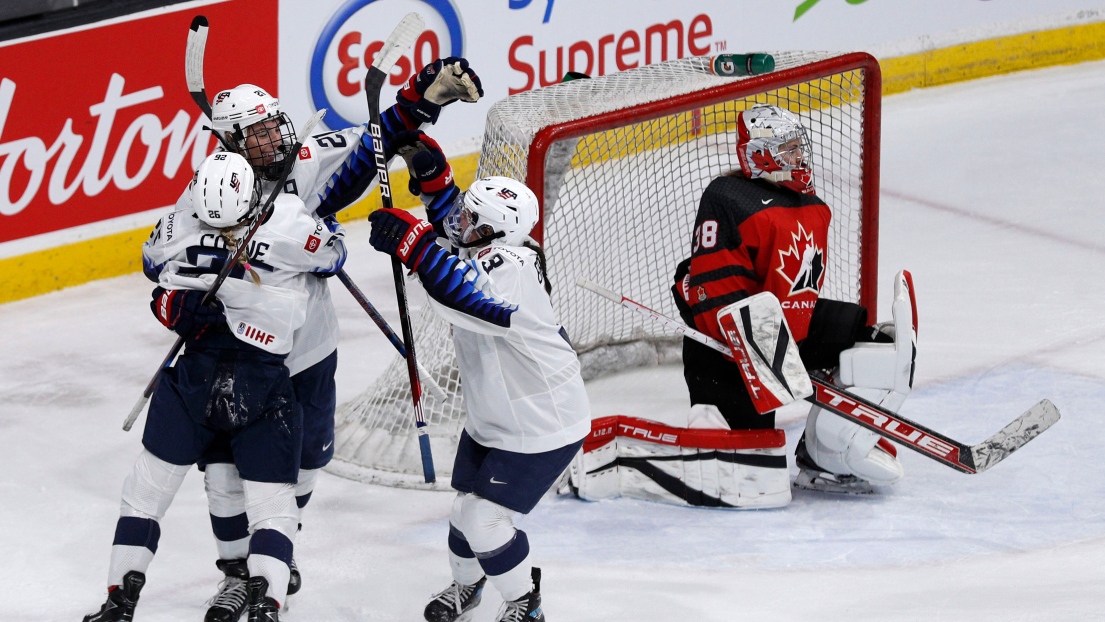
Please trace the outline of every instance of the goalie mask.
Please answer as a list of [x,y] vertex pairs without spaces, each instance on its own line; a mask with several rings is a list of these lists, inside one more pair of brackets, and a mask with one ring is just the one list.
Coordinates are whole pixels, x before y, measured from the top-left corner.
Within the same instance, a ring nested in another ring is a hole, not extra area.
[[285,161],[295,141],[295,130],[288,116],[280,111],[279,100],[257,86],[244,84],[216,94],[211,111],[212,129],[218,133],[234,151],[244,156],[262,179],[278,181]]
[[190,190],[192,205],[198,218],[207,225],[220,229],[235,227],[247,221],[254,213],[261,195],[260,183],[252,168],[243,156],[229,152],[218,152],[206,157],[197,171]]
[[464,249],[484,245],[500,237],[506,245],[521,247],[538,221],[538,201],[536,196],[525,184],[506,177],[485,177],[474,182],[467,191],[459,195],[444,220],[444,228],[453,244]]
[[811,145],[807,132],[795,115],[782,108],[765,104],[758,104],[739,114],[737,125],[739,137],[736,149],[742,172],[751,179],[761,178],[800,193],[814,194],[813,174],[809,159],[812,152]]

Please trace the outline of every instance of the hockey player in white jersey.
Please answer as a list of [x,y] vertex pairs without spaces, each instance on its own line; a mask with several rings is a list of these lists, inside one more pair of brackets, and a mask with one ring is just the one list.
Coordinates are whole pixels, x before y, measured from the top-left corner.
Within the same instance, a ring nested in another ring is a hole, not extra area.
[[[278,100],[259,87],[247,84],[216,93],[212,107],[212,129],[234,150],[247,158],[261,179],[266,195],[275,186],[286,157],[297,158],[282,191],[301,197],[308,211],[326,219],[356,201],[374,182],[376,171],[371,140],[366,125],[306,137],[298,154],[288,153],[296,138],[290,119],[281,110]],[[317,278],[307,279],[308,302],[306,322],[296,333],[294,347],[287,360],[295,393],[304,412],[303,456],[295,494],[301,513],[311,497],[318,472],[333,456],[338,324],[327,282]],[[230,622],[240,617],[245,599],[247,524],[242,483],[230,459],[227,442],[215,444],[199,463],[204,470],[211,522],[218,547],[217,565],[225,575],[204,622]],[[475,102],[482,94],[481,81],[465,59],[452,57],[427,64],[397,95],[397,104],[385,110],[381,118],[384,144],[393,149],[394,136],[436,121],[443,107],[457,100]],[[290,593],[297,592],[302,582],[293,559]],[[190,200],[187,192],[178,200],[177,209],[186,209]]]
[[[373,213],[370,243],[378,250],[394,255],[419,276],[435,311],[451,323],[467,417],[458,447],[451,484],[458,491],[450,517],[448,545],[453,582],[426,606],[424,616],[431,622],[465,620],[480,601],[485,582],[489,579],[505,599],[497,621],[544,621],[540,603],[540,572],[530,566],[528,535],[514,526],[515,518],[532,510],[569,464],[590,429],[590,411],[578,360],[552,310],[542,253],[528,236],[538,217],[537,198],[523,183],[500,177],[479,178],[443,215],[439,209],[428,212],[442,217],[430,223],[398,209],[383,209]],[[411,158],[416,185],[435,174],[434,158],[422,151]],[[423,202],[433,204],[443,196],[458,195],[450,183],[441,193],[423,192]],[[457,250],[455,255],[434,242],[443,233]]]
[[252,168],[241,155],[222,152],[207,157],[190,184],[191,207],[170,213],[160,220],[142,249],[148,270],[158,274],[150,309],[164,325],[186,338],[184,351],[173,366],[163,371],[151,400],[142,440],[144,447],[123,487],[121,510],[115,532],[108,578],[108,599],[99,612],[86,616],[85,622],[131,621],[148,566],[156,552],[160,533],[159,523],[188,471],[220,437],[228,439],[231,457],[241,476],[249,504],[247,513],[250,620],[278,620],[279,603],[285,598],[298,519],[294,488],[299,468],[302,417],[284,361],[306,316],[308,275],[340,271],[346,256],[342,229],[307,213],[297,196],[278,195],[272,211],[218,291],[216,308],[203,307],[200,303],[256,213],[261,194]]

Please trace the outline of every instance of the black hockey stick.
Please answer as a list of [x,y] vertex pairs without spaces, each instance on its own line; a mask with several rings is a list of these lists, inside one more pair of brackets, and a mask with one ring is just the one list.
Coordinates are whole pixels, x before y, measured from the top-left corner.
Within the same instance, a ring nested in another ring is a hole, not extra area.
[[[805,399],[813,403],[873,431],[881,436],[905,446],[927,457],[959,471],[970,474],[979,473],[993,466],[1046,430],[1061,418],[1058,409],[1047,399],[1042,400],[988,439],[975,445],[967,445],[905,418],[880,406],[833,385],[823,378],[815,375],[811,377],[815,393]],[[609,299],[625,308],[632,310],[681,334],[725,354],[731,354],[731,349],[725,344],[680,322],[585,279],[579,278],[577,285]]]
[[[380,92],[391,68],[398,59],[424,29],[424,20],[416,13],[410,13],[401,20],[377,54],[365,77],[365,92],[369,109],[369,129],[372,140],[382,205],[385,209],[393,206],[390,184],[384,151],[380,110]],[[392,266],[403,337],[407,354],[406,358],[425,482],[434,483],[436,478],[423,409],[421,384],[419,379],[413,334],[409,312],[402,265],[398,258],[392,256]]]
[[[407,352],[401,340],[360,289],[351,279],[345,271],[341,270],[336,275],[353,297],[403,358],[407,358]],[[433,379],[429,372],[420,362],[416,362],[420,377],[435,399],[444,402],[447,398],[447,394]]]
[[[206,305],[214,300],[218,290],[246,250],[250,241],[271,213],[275,200],[282,190],[284,184],[296,161],[296,155],[302,146],[303,140],[299,139],[292,148],[284,163],[281,175],[272,191],[249,226],[243,238],[239,241],[234,253],[229,257],[201,301],[201,305]],[[142,396],[132,409],[124,423],[123,430],[129,431],[157,386],[161,373],[170,366],[184,344],[186,336],[178,336],[177,340],[146,387]],[[325,108],[315,113],[304,126],[303,135],[308,136],[326,113]]]

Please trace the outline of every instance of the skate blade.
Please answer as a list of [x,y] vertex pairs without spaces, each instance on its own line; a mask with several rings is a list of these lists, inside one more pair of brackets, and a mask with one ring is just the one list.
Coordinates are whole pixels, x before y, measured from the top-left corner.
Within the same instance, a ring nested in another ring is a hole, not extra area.
[[861,495],[869,495],[875,491],[869,482],[853,476],[839,476],[838,480],[831,475],[802,470],[794,482],[794,486],[801,489],[838,494]]

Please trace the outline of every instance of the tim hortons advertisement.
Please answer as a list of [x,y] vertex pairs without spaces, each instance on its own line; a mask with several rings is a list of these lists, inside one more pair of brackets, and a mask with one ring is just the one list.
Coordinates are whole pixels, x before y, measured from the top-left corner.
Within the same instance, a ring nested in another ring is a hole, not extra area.
[[[277,77],[277,0],[237,0],[223,3],[188,3],[80,28],[0,44],[0,243],[138,214],[173,204],[202,160],[214,147],[214,141],[203,128],[204,118],[187,92],[184,71],[185,44],[193,15],[206,14],[212,26],[206,52],[206,84],[209,98],[219,89],[249,81],[275,89]],[[153,215],[147,223],[132,222],[131,227],[157,222]]]
[[669,59],[729,52],[797,50],[877,51],[892,44],[903,53],[914,53],[935,33],[959,32],[964,42],[1011,33],[994,31],[995,23],[1020,32],[1056,26],[1048,16],[1090,9],[1105,10],[1105,0],[755,0],[401,0],[280,0],[280,97],[295,120],[324,107],[331,110],[323,122],[334,130],[368,120],[362,80],[378,48],[404,14],[415,11],[425,18],[426,29],[395,67],[382,97],[383,107],[393,103],[395,90],[434,56],[465,56],[481,76],[486,95],[481,103],[450,105],[432,132],[450,155],[477,152],[486,114],[492,103],[513,94],[558,82],[567,70],[602,75]]

